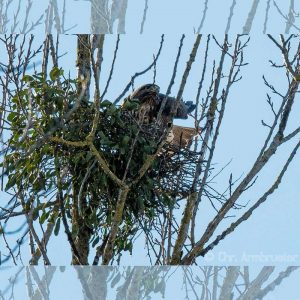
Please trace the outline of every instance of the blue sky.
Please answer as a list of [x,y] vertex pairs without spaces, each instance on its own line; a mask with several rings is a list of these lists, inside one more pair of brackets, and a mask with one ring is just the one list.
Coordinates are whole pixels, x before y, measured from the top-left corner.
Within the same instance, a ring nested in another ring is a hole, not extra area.
[[[227,187],[228,179],[232,171],[234,179],[240,177],[249,170],[259,151],[267,132],[261,124],[262,119],[270,123],[272,116],[266,101],[266,90],[262,78],[263,73],[277,87],[283,92],[286,87],[284,72],[271,69],[268,59],[273,58],[280,62],[281,56],[278,50],[266,36],[252,36],[248,47],[245,51],[245,60],[250,64],[242,69],[243,79],[232,88],[214,161],[216,170],[219,170],[231,161],[229,165],[219,177],[215,179],[215,187],[222,191]],[[248,221],[243,224],[214,250],[215,263],[227,263],[222,260],[218,262],[219,252],[236,255],[237,264],[245,253],[249,254],[290,254],[294,255],[300,253],[300,244],[294,240],[299,233],[299,223],[298,212],[300,207],[297,188],[299,164],[299,155],[290,167],[280,187],[268,201],[258,209]],[[116,66],[109,91],[105,98],[112,100],[119,95],[134,73],[143,69],[151,63],[153,54],[157,52],[161,36],[156,34],[138,35],[127,34],[121,38]],[[275,179],[289,152],[293,143],[290,143],[277,152],[276,158],[271,161],[270,167],[263,171],[254,187],[248,191],[240,204],[253,203]],[[161,88],[162,92],[166,91],[172,72],[174,62],[181,34],[166,35],[164,47],[157,65],[157,83]],[[204,36],[196,61],[194,64],[183,96],[184,100],[195,101],[198,84],[202,69],[203,53],[205,42]],[[76,42],[74,35],[60,37],[61,53],[69,51],[61,60],[61,65],[66,71],[70,69],[71,75],[76,76],[75,59],[75,52]],[[105,42],[104,58],[102,71],[101,86],[105,85],[109,70],[116,38],[115,36],[107,36]],[[178,75],[171,94],[176,94],[184,68],[194,41],[195,36],[191,34],[186,36],[182,54],[178,69]],[[215,213],[210,206],[204,203],[200,214],[199,235]],[[137,254],[125,261],[131,264],[145,264],[145,257]],[[153,72],[149,73],[137,79],[135,86],[152,81]],[[296,117],[299,112],[299,102],[296,101],[295,110],[289,130],[296,127],[298,123]],[[219,58],[217,47],[212,47],[209,57],[210,60]],[[175,123],[186,126],[193,126],[192,120],[178,121]],[[65,263],[65,257],[59,257],[57,263]],[[234,218],[225,219],[224,225],[229,224]],[[257,51],[257,44],[264,51]],[[237,216],[241,213],[234,211]],[[296,261],[300,261],[300,255]]]
[[[254,161],[266,134],[266,130],[261,124],[261,120],[270,121],[272,116],[266,103],[266,90],[262,78],[263,73],[282,91],[286,88],[285,75],[271,68],[268,60],[272,57],[278,57],[277,61],[281,61],[281,56],[270,40],[263,36],[252,37],[249,46],[245,52],[245,60],[250,63],[242,70],[243,80],[233,87],[227,109],[215,159],[216,168],[221,168],[232,159],[232,162],[223,175],[216,179],[216,186],[221,188],[226,186],[231,171],[235,178],[247,172]],[[299,220],[298,215],[299,201],[297,187],[299,164],[299,156],[287,173],[280,188],[252,217],[248,222],[244,224],[231,236],[216,248],[215,252],[224,251],[231,254],[241,255],[245,251],[250,254],[262,252],[267,253],[283,253],[296,254],[300,252],[300,245],[293,238],[299,234]],[[141,70],[145,64],[146,57],[150,58],[157,47],[159,36],[147,35],[142,37],[127,35],[120,44],[120,58],[119,62],[126,61],[123,68],[120,63],[111,86],[118,88],[126,83],[135,70]],[[169,82],[180,36],[175,34],[166,36],[166,48],[162,51],[161,63],[158,63],[157,71],[158,75],[157,82],[164,92]],[[286,145],[278,154],[276,158],[272,160],[271,167],[266,169],[259,177],[258,183],[247,194],[243,199],[244,204],[257,199],[273,181],[285,158],[291,145]],[[185,100],[194,100],[200,74],[203,52],[200,48],[198,60],[193,67],[190,78],[183,96]],[[178,74],[179,78],[182,73],[194,40],[194,35],[187,35]],[[299,115],[299,101],[295,107],[295,111],[290,129],[297,126],[297,112]],[[208,213],[200,216],[205,224],[212,215]],[[178,122],[176,123],[192,126],[192,120]],[[140,78],[141,83],[150,81],[152,74],[148,78]],[[177,80],[173,90],[173,95],[177,90],[179,82]],[[262,51],[257,52],[257,45],[261,46]],[[211,52],[210,57],[216,57],[215,53]],[[112,98],[115,90],[111,89]],[[131,46],[134,41],[135,47]],[[207,211],[205,206],[203,211]]]
[[[175,0],[148,0],[148,8],[147,17],[144,28],[144,34],[160,34],[161,32],[170,33],[179,32],[192,33],[199,28],[201,22],[203,23],[201,33],[206,34],[210,33],[223,34],[227,25],[227,21],[232,4],[235,2],[232,19],[230,33],[241,33],[247,19],[248,14],[254,1],[250,0],[225,0],[221,1],[215,0],[189,0],[185,1]],[[251,31],[252,34],[261,34],[263,31],[266,11],[269,2],[269,17],[267,25],[267,33],[284,33],[286,24],[286,17],[289,12],[290,1],[285,1],[281,0],[273,1],[266,0],[264,1],[259,1]],[[83,0],[66,0],[66,11],[65,28],[72,28],[68,33],[85,33],[90,31],[90,2]],[[139,33],[144,10],[144,0],[128,0],[126,27],[126,33],[135,34]],[[48,0],[33,0],[32,10],[29,16],[29,23],[36,21],[41,14],[44,14],[49,2]],[[295,16],[295,24],[298,28],[292,28],[291,32],[296,33],[299,31],[300,23],[297,13],[300,8],[300,3],[294,0]],[[13,1],[9,12],[11,19],[16,11],[18,1]],[[27,1],[23,1],[21,6],[20,15],[24,17]],[[35,29],[35,33],[44,33],[44,21],[42,24]],[[57,1],[60,11],[62,11],[64,1]],[[206,7],[206,18],[202,21],[203,13]],[[23,22],[19,22],[19,27],[22,27]],[[205,5],[207,1],[207,8]]]
[[[40,280],[44,280],[44,275],[48,274],[48,288],[50,292],[50,299],[59,299],[63,296],[64,299],[76,300],[83,299],[83,295],[82,288],[77,275],[76,267],[67,267],[63,270],[57,267],[53,276],[50,277],[51,267],[45,267],[39,266],[34,268],[39,276]],[[184,299],[186,290],[183,281],[186,267],[172,267],[169,269],[166,267],[158,267],[160,278],[165,275],[166,281],[166,288],[165,299]],[[297,280],[299,276],[299,268],[287,278],[264,298],[264,300],[285,299],[293,300],[300,299],[296,297],[298,289]],[[107,299],[114,299],[120,285],[124,283],[124,278],[121,277],[119,282],[115,286],[111,286],[113,279],[119,271],[121,273],[129,269],[125,267],[114,268],[115,274],[111,268],[107,286],[108,290]],[[15,299],[23,299],[27,293],[26,286],[26,271],[24,268],[21,272],[14,290]],[[195,284],[195,281],[188,281],[187,286],[189,299],[197,299],[192,290],[192,285],[198,296],[200,296],[202,289],[200,284]],[[189,267],[190,277],[191,278],[205,280],[202,270],[198,267],[193,266]],[[1,283],[3,279],[15,274],[18,268],[12,268],[1,270],[0,275]],[[250,267],[249,273],[251,281],[260,273],[261,268]],[[284,268],[276,267],[266,284],[268,284],[275,279]],[[151,299],[162,299],[161,293],[151,293]],[[226,272],[224,269],[219,272],[219,282],[222,286],[222,277]],[[150,281],[151,270],[146,269],[145,276]],[[5,295],[8,299],[11,291],[9,289]],[[88,275],[90,271],[89,267],[84,267]],[[210,281],[209,289],[212,285],[212,278]],[[1,288],[1,290],[5,289],[5,283]],[[238,295],[237,290],[234,289],[235,295]],[[240,277],[238,283],[242,282]],[[35,282],[33,288],[37,287]],[[241,272],[244,272],[241,267]],[[100,269],[101,267],[95,267]]]
[[[271,68],[268,60],[272,58],[281,61],[281,56],[278,50],[266,36],[252,36],[248,47],[245,52],[245,60],[250,64],[242,69],[243,80],[234,86],[230,95],[223,126],[215,158],[216,168],[220,169],[231,160],[231,164],[216,181],[216,187],[222,189],[226,187],[230,171],[236,177],[246,173],[255,159],[266,133],[265,128],[261,126],[261,119],[268,121],[271,117],[266,101],[266,90],[262,78],[263,73],[275,85],[283,91],[286,86],[284,74]],[[269,200],[256,211],[253,216],[213,250],[213,259],[209,255],[208,264],[248,264],[244,257],[248,257],[253,264],[264,265],[266,261],[252,261],[247,255],[263,254],[263,258],[267,255],[297,255],[296,260],[293,264],[299,264],[300,245],[296,238],[299,234],[299,210],[298,181],[300,161],[298,156],[290,167],[280,187]],[[107,99],[112,99],[117,96],[134,73],[145,68],[152,60],[152,56],[157,50],[160,40],[160,35],[152,34],[142,36],[129,34],[121,37],[119,56],[117,60],[116,67]],[[164,47],[157,68],[157,82],[164,92],[169,82],[180,37],[179,33],[171,35],[166,34]],[[259,178],[258,182],[247,194],[243,199],[244,203],[256,200],[273,181],[290,149],[289,145],[282,149],[271,163],[271,167],[265,170]],[[183,96],[185,100],[194,100],[200,75],[203,56],[204,38]],[[75,49],[76,43],[75,36],[61,36],[61,52],[70,51],[61,61],[62,66],[75,75],[75,52],[69,49]],[[106,36],[102,76],[102,87],[106,81],[111,61],[111,56],[116,38],[115,36]],[[187,35],[185,39],[182,56],[179,66],[177,80],[171,94],[175,94],[178,88],[180,76],[183,72],[187,59],[195,38],[195,35]],[[135,251],[133,256],[126,257],[126,264],[135,265],[149,264],[142,252],[143,240],[139,240],[140,247]],[[201,208],[200,218],[204,221],[199,224],[199,234],[212,216],[213,212],[210,206],[206,204]],[[63,239],[54,237],[49,246],[49,252],[63,249]],[[147,82],[151,82],[153,74],[149,73],[138,80],[135,86]],[[57,265],[66,263],[66,256],[60,255],[54,260]],[[210,59],[218,58],[216,46],[210,54]],[[290,264],[285,261],[278,262],[269,258],[268,264]],[[182,125],[191,126],[192,120],[177,122]],[[291,128],[298,125],[295,112]],[[299,101],[294,109],[299,113]],[[259,44],[263,51],[256,51]],[[228,219],[225,224],[232,221]]]

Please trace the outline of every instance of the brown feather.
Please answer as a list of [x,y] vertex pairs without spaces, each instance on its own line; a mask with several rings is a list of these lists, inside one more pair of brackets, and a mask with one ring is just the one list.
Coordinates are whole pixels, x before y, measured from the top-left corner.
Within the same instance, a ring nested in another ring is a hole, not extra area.
[[134,91],[133,92],[129,97],[129,99],[138,99],[140,103],[140,107],[138,112],[137,113],[138,120],[143,124],[147,124],[152,123],[155,118],[155,113],[157,108],[156,108],[158,104],[158,98],[159,88],[157,85],[151,84],[147,84],[140,87]]
[[172,144],[181,148],[185,148],[190,146],[192,144],[193,138],[199,134],[200,134],[201,130],[200,127],[197,131],[195,128],[173,125],[172,128],[171,132],[173,132],[168,136],[173,136],[173,137],[172,141],[169,137],[169,142]]

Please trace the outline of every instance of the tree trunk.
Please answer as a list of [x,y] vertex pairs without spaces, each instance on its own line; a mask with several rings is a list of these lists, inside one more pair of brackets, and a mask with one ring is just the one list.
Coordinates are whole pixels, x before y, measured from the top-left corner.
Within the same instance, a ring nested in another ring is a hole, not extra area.
[[[72,220],[73,231],[77,233],[74,240],[76,248],[80,256],[81,264],[88,265],[89,243],[92,233],[91,229],[85,224],[85,217],[87,206],[87,202],[85,193],[79,194],[81,184],[79,175],[80,171],[80,166],[78,167],[74,166],[73,170],[75,177],[73,183],[73,197]],[[78,34],[77,51],[77,62],[79,86],[78,87],[78,97],[81,96],[81,107],[76,112],[76,114],[81,114],[82,110],[88,108],[84,105],[88,103],[90,95],[89,91],[91,74],[91,64],[90,53],[91,49],[90,44],[90,35],[86,34]],[[73,255],[72,264],[78,264],[77,258]]]

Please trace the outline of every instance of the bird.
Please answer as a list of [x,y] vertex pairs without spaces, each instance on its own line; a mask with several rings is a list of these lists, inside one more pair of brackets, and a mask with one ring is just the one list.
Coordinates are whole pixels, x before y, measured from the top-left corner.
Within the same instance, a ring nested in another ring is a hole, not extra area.
[[166,126],[171,123],[173,122],[172,117],[176,119],[187,119],[189,114],[196,108],[196,105],[191,101],[184,102],[182,99],[179,102],[174,116],[171,115],[173,108],[176,103],[176,98],[159,93],[159,104],[157,108],[157,115],[159,112],[160,107],[163,102],[164,99],[166,99],[165,105],[162,111],[161,118],[162,123]]
[[[176,100],[174,97],[168,96],[160,92],[160,87],[155,84],[144,84],[138,88],[133,91],[124,101],[129,100],[133,101],[134,100],[139,102],[139,106],[137,114],[138,120],[144,124],[148,124],[153,123],[159,121],[163,127],[169,127],[173,122],[173,118],[178,119],[187,119],[189,114],[196,108],[196,105],[191,101],[184,102],[182,98],[179,102],[176,111],[173,117],[172,114],[173,109],[176,104]],[[157,120],[158,115],[162,104],[165,98],[166,99],[165,104],[161,113],[161,120]]]
[[169,143],[179,148],[189,148],[193,142],[193,138],[201,133],[201,128],[195,129],[197,128],[179,126],[177,125],[173,125],[166,140],[168,144]]
[[[160,93],[160,87],[155,84],[145,84],[134,90],[125,100],[124,104],[127,100],[132,101],[138,101],[139,106],[134,114],[140,124],[154,124],[158,123],[163,132],[167,131],[168,133],[166,140],[167,143],[171,144],[177,148],[189,148],[191,145],[194,137],[201,133],[201,129],[195,129],[195,128],[173,125],[173,119],[187,119],[189,115],[197,106],[191,101],[184,101],[181,98],[177,104],[176,98]],[[159,116],[162,103],[165,102],[161,112],[161,116]],[[173,113],[175,104],[177,107]]]
[[160,89],[156,84],[146,84],[133,91],[133,93],[129,95],[128,100],[134,100],[138,101],[140,105],[138,109],[137,116],[139,122],[143,124],[148,124],[153,122],[156,116],[157,107],[159,104],[159,99],[158,97]]

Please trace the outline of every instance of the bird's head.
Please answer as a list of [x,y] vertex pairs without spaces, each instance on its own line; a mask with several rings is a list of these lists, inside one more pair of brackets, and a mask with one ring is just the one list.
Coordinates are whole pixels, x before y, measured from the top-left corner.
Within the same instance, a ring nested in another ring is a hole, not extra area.
[[187,113],[189,114],[193,111],[194,111],[196,107],[196,103],[195,105],[192,101],[188,101],[184,102],[184,103],[187,108]]
[[154,84],[146,84],[134,90],[132,94],[130,96],[131,99],[136,98],[138,98],[147,94],[153,94],[151,93],[158,94],[159,94],[160,89],[158,85]]
[[183,119],[187,119],[189,114],[196,108],[196,105],[191,101],[184,102],[182,99],[179,103],[179,105],[176,113],[175,118]]

